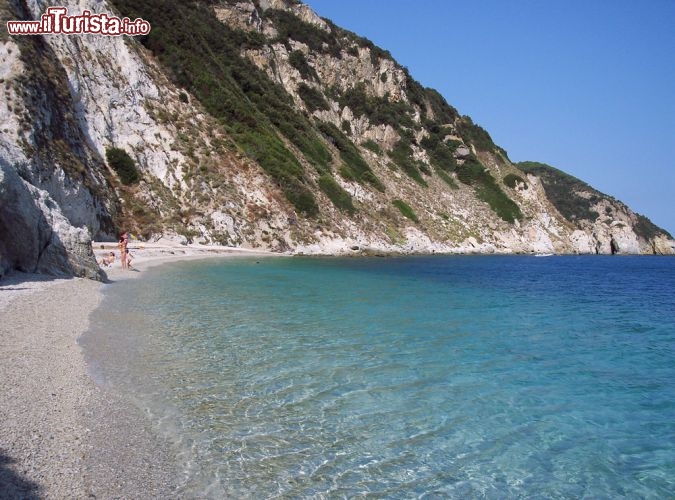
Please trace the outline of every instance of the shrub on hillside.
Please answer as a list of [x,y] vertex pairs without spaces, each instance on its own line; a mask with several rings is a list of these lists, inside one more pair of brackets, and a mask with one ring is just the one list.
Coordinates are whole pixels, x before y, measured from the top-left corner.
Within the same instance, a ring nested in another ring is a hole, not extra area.
[[307,80],[318,80],[318,76],[315,69],[308,63],[302,51],[296,50],[289,53],[289,62],[294,68],[298,70],[302,77]]
[[411,117],[413,110],[409,104],[401,101],[391,101],[386,95],[381,97],[369,95],[363,82],[359,82],[356,86],[347,90],[337,97],[341,107],[349,107],[355,116],[366,116],[374,124],[388,124],[398,128],[402,126],[411,128],[414,124]]
[[129,185],[137,183],[141,177],[133,160],[124,149],[113,147],[106,148],[106,159],[108,164],[118,175],[122,184]]
[[413,158],[413,153],[409,139],[405,137],[402,137],[393,149],[388,153],[390,157],[396,165],[415,181],[422,186],[427,187],[428,185],[422,177],[418,168],[421,164]]
[[381,147],[375,142],[370,139],[361,144],[364,148],[365,148],[380,156],[384,155],[383,154],[383,151]]
[[328,103],[320,91],[303,83],[298,86],[298,93],[310,112],[311,113],[317,110],[329,110],[330,108]]
[[427,122],[429,134],[420,141],[420,145],[426,150],[431,163],[437,170],[439,169],[449,173],[454,171],[457,165],[454,155],[455,145],[444,141],[444,137],[448,132],[446,128],[441,126],[434,122]]
[[355,208],[352,201],[351,195],[340,186],[330,175],[325,174],[319,177],[318,184],[321,189],[333,203],[336,207],[351,214],[355,213]]
[[[595,221],[600,215],[594,208],[603,195],[582,181],[568,174],[543,163],[535,162],[521,162],[515,165],[525,173],[530,173],[540,178],[547,196],[557,209],[567,220],[574,221],[583,219],[591,221]],[[579,192],[587,192],[588,196],[578,196]]]
[[656,237],[662,235],[672,239],[672,236],[667,232],[657,226],[648,218],[640,214],[636,213],[637,221],[634,227],[634,230],[637,235],[642,237],[648,240]]
[[438,91],[428,88],[425,89],[426,107],[432,114],[436,122],[442,124],[452,124],[459,116],[459,114],[455,108],[449,105],[443,96]]
[[333,33],[324,30],[314,25],[304,21],[297,16],[287,11],[275,9],[268,9],[264,11],[264,18],[271,20],[274,24],[278,34],[275,40],[288,45],[291,39],[306,44],[312,51],[325,54],[327,53],[337,58],[341,58],[341,46]]
[[327,140],[333,144],[339,151],[344,164],[340,170],[341,175],[348,180],[354,180],[361,183],[368,183],[380,191],[384,192],[384,186],[373,172],[356,147],[339,129],[332,124],[327,122],[322,122],[318,124],[319,129]]
[[[131,0],[112,0],[115,6],[125,17],[153,19],[153,30],[140,40],[169,71],[175,83],[200,101],[204,108],[226,128],[235,144],[268,173],[299,213],[318,214],[318,209],[309,189],[311,183],[302,165],[277,132],[281,132],[320,173],[329,169],[331,156],[306,118],[296,111],[292,98],[281,86],[271,81],[265,72],[257,67],[241,54],[246,48],[261,48],[266,40],[263,34],[232,29],[217,19],[212,9],[202,2],[168,2],[164,0],[146,0],[142,2]],[[294,22],[292,14],[282,16],[290,33]],[[302,23],[298,25],[310,35],[313,31]]]
[[472,186],[475,190],[477,197],[487,203],[501,218],[507,222],[512,223],[516,220],[520,220],[523,216],[521,211],[517,204],[504,193],[488,170],[474,158],[470,158],[461,166],[457,167],[456,171],[459,179],[462,183]]
[[400,199],[396,199],[391,203],[397,208],[398,208],[402,215],[411,220],[417,223],[419,220],[411,207],[406,203]]
[[503,177],[504,184],[513,189],[515,189],[518,184],[524,184],[527,189],[527,184],[525,180],[521,177],[512,173],[510,173]]
[[478,149],[484,151],[492,151],[497,148],[488,132],[478,125],[474,124],[471,118],[467,116],[463,116],[461,120],[457,124],[457,129],[466,144],[472,143]]

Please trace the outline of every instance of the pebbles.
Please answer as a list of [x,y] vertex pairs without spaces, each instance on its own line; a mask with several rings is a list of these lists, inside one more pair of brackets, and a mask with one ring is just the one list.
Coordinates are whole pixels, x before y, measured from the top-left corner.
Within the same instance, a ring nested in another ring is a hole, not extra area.
[[88,317],[100,303],[102,283],[82,279],[56,280],[15,275],[0,282],[0,423],[0,498],[170,498],[176,496],[175,480],[177,476],[170,447],[156,437],[141,411],[109,390],[96,386],[90,377],[77,339],[88,327]]

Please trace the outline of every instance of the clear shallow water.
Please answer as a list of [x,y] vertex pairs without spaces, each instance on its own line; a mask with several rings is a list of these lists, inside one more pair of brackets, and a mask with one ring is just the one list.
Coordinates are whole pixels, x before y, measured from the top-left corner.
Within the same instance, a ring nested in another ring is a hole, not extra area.
[[184,497],[279,498],[371,497],[376,498],[552,497],[557,498],[662,498],[675,496],[675,259],[638,257],[416,257],[389,259],[281,259],[187,262],[148,271],[144,279],[113,285],[83,344],[99,380],[132,397],[147,412],[159,431],[175,441],[184,470]]

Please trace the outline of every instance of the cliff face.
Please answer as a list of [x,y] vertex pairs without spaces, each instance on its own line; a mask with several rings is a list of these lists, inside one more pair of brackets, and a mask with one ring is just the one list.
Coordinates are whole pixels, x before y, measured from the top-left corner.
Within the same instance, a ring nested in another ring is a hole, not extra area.
[[[101,162],[86,140],[85,129],[75,113],[76,103],[68,89],[68,79],[53,48],[40,37],[25,37],[15,40],[3,33],[0,48],[0,79],[3,83],[4,98],[0,103],[0,120],[2,127],[0,138],[0,274],[9,269],[69,276],[76,275],[96,278],[100,276],[100,271],[94,260],[89,239],[93,233],[107,230],[112,231],[112,221],[106,204],[111,197],[100,174]],[[24,19],[27,15],[26,5],[2,6],[2,18],[14,15]]]
[[[89,245],[90,238],[110,239],[123,228],[152,239],[164,236],[200,242],[318,253],[351,253],[357,250],[442,252],[673,253],[671,237],[621,203],[579,182],[567,182],[566,195],[553,189],[555,168],[530,164],[514,165],[484,130],[462,116],[435,91],[421,87],[387,52],[317,16],[300,2],[277,0],[176,3],[154,0],[39,2],[14,0],[0,5],[3,29],[8,19],[37,19],[49,5],[65,5],[72,14],[86,9],[148,20],[153,28],[148,36],[134,38],[91,35],[10,36],[3,31],[0,42],[0,79],[5,97],[0,104],[0,268],[93,276],[99,275]],[[127,178],[108,154],[113,147],[126,153],[139,177]],[[562,200],[577,200],[584,213],[574,213]]]

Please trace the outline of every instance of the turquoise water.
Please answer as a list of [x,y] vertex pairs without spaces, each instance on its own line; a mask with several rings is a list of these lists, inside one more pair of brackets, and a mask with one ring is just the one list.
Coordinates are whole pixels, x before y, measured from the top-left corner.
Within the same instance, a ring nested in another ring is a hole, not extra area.
[[83,343],[99,381],[126,394],[145,410],[156,429],[174,442],[183,471],[181,495],[187,498],[620,498],[662,498],[675,496],[675,259],[651,257],[455,257],[377,259],[244,259],[179,263],[147,271],[143,279],[114,284]]

